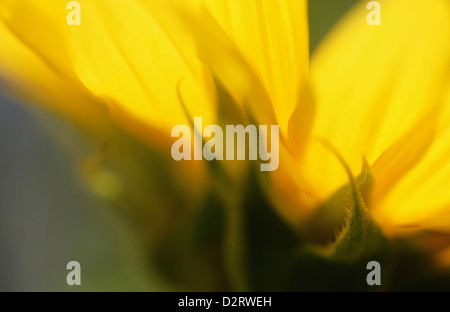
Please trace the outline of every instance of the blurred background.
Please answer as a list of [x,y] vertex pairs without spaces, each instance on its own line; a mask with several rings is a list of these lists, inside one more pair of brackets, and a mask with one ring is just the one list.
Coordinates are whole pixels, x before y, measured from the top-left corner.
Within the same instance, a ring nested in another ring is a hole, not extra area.
[[[97,147],[89,145],[77,131],[48,112],[13,98],[8,94],[0,80],[0,291],[74,291],[105,290],[145,291],[174,289],[167,286],[156,272],[152,272],[147,263],[146,255],[134,227],[127,219],[122,217],[115,207],[100,200],[90,192],[84,182],[80,168],[80,155],[90,154]],[[310,0],[309,14],[310,18],[311,52],[315,49],[320,40],[339,18],[354,4],[357,0]],[[66,285],[66,264],[73,260],[81,263],[82,287]]]

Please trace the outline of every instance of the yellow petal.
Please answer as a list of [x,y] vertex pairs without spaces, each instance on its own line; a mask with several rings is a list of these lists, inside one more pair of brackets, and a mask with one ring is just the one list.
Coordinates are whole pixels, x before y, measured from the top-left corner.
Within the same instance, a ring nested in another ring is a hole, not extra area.
[[[309,42],[307,8],[307,1],[299,0],[266,1],[260,0],[204,0],[203,3],[235,46],[262,84],[268,95],[272,104],[281,132],[286,136],[288,129],[288,122],[297,104],[301,89],[308,75],[309,53]],[[234,78],[239,79],[237,71]]]
[[[366,21],[368,12],[365,0],[357,5],[333,30],[313,55],[311,67],[312,84],[317,96],[317,113],[312,136],[325,139],[341,153],[355,175],[360,171],[363,156],[372,164],[397,143],[398,144],[424,120],[424,116],[439,115],[439,98],[448,74],[450,50],[450,3],[445,0],[428,1],[412,0],[398,0],[394,1],[381,1],[381,26],[369,26]],[[303,171],[317,187],[316,191],[319,196],[325,198],[347,181],[345,175],[337,160],[318,143],[309,146],[305,160],[302,164]],[[410,136],[412,147],[401,149],[397,145],[395,151],[404,151],[395,157],[407,157],[397,175],[402,175],[417,166],[432,138],[426,138],[432,127],[419,127],[416,132],[416,139]],[[392,182],[394,178],[390,170],[379,170],[375,176],[376,183]],[[406,150],[417,152],[415,155],[407,155]]]
[[16,38],[6,27],[4,23],[0,21],[0,37],[2,41],[2,47],[0,50],[0,80],[3,84],[4,88],[27,101],[35,101],[47,108],[53,110],[81,126],[92,133],[99,135],[104,134],[108,128],[108,118],[107,113],[102,104],[88,94],[85,90],[81,90],[69,84],[62,79],[50,70],[45,63]]
[[214,111],[214,104],[208,96],[206,77],[199,61],[194,56],[194,46],[189,44],[181,28],[171,29],[170,35],[159,24],[148,7],[138,0],[128,1],[114,1],[100,0],[92,1],[80,0],[81,10],[81,25],[69,26],[66,21],[66,17],[69,12],[66,8],[67,1],[25,0],[16,1],[8,0],[0,3],[0,14],[8,26],[22,41],[39,55],[58,73],[72,84],[83,87],[107,104],[113,117],[132,128],[140,123],[154,127],[168,133],[174,125],[188,122],[177,97],[177,84],[181,80],[181,94],[191,115],[202,116],[205,122],[212,122]]
[[248,109],[254,118],[261,124],[272,124],[277,123],[271,102],[264,87],[258,77],[229,37],[207,10],[201,10],[200,15],[196,15],[184,14],[187,25],[191,30],[196,39],[199,52],[201,59],[210,67],[213,72],[234,97],[236,101],[244,107],[244,111]]
[[422,161],[412,170],[389,192],[384,200],[378,204],[374,212],[376,218],[387,224],[392,231],[397,231],[402,228],[407,229],[412,227],[417,228],[427,228],[450,231],[450,138],[450,79],[445,90],[443,89],[441,101],[443,107],[439,112],[439,118],[436,124],[436,138]]

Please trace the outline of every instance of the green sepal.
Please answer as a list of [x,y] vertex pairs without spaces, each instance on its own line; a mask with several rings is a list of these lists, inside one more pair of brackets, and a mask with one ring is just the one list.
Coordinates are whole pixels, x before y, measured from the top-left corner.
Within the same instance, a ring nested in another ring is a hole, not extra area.
[[386,240],[380,228],[371,217],[365,203],[369,193],[368,191],[373,183],[373,178],[370,167],[365,161],[362,170],[359,176],[355,180],[351,179],[350,184],[350,198],[346,208],[348,215],[345,226],[338,236],[332,248],[332,257],[347,259],[361,257],[366,254],[370,254],[376,250],[384,248]]
[[[338,190],[321,209],[344,209],[347,215],[341,228],[333,229],[338,233],[335,239],[327,245],[314,243],[307,244],[300,247],[291,262],[292,268],[287,280],[286,289],[293,290],[323,290],[359,291],[363,290],[370,291],[379,291],[385,289],[389,283],[387,279],[390,269],[388,260],[392,254],[388,239],[384,236],[380,228],[372,218],[366,206],[373,181],[373,177],[369,165],[365,161],[362,170],[356,179],[351,176],[350,170],[346,167],[349,178],[349,184]],[[382,286],[371,286],[367,284],[366,278],[369,271],[366,264],[371,261],[378,261],[381,266]]]

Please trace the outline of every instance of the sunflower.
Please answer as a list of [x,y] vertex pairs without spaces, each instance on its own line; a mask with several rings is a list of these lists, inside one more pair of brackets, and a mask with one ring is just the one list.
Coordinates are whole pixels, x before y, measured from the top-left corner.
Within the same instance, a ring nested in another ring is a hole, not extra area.
[[[191,125],[195,116],[203,117],[203,124],[253,123],[280,126],[280,161],[278,170],[268,173],[253,173],[264,197],[296,240],[320,243],[322,251],[305,251],[299,261],[305,268],[312,258],[323,267],[331,268],[351,262],[355,267],[372,257],[387,260],[386,240],[430,231],[447,233],[450,229],[450,75],[450,3],[445,0],[425,2],[417,0],[380,1],[381,25],[368,25],[366,1],[360,2],[330,31],[310,57],[307,0],[273,0],[105,1],[79,1],[81,25],[67,25],[67,1],[7,0],[0,4],[2,47],[0,54],[1,77],[12,92],[51,109],[97,138],[114,137],[119,131],[160,156],[155,159],[171,169],[170,189],[174,180],[182,202],[192,201],[194,208],[214,189],[226,207],[225,270],[236,289],[250,289],[244,253],[252,244],[236,244],[245,231],[242,214],[246,196],[247,172],[254,170],[252,163],[226,162],[220,165],[206,161],[174,163],[170,157],[171,129],[178,124]],[[146,206],[160,197],[159,191],[145,195],[145,190],[158,184],[154,179],[139,177],[147,153],[122,151],[118,178],[98,169],[98,156],[87,170],[95,189],[110,198],[117,198],[121,188],[130,183],[130,174],[119,173],[125,167],[139,186],[138,196]]]

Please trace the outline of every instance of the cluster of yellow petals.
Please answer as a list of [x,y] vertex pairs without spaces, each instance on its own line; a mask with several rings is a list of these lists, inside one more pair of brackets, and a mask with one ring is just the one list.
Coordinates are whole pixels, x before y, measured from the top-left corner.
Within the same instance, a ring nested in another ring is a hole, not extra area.
[[2,48],[0,52],[0,77],[14,89],[97,131],[110,119],[150,143],[156,138],[169,137],[172,126],[189,122],[177,95],[177,85],[190,116],[202,116],[205,124],[215,123],[217,102],[213,81],[217,78],[240,105],[249,105],[257,121],[263,124],[279,124],[282,140],[279,170],[271,175],[272,181],[268,191],[284,217],[293,223],[305,217],[347,181],[342,165],[321,143],[324,139],[341,154],[355,175],[359,174],[364,158],[371,164],[375,183],[367,205],[378,222],[387,230],[428,227],[448,231],[450,226],[450,2],[446,0],[381,0],[381,25],[369,26],[366,21],[366,1],[361,1],[335,26],[310,58],[307,0],[190,0],[186,1],[140,0],[119,1],[97,0],[81,0],[82,25],[69,27],[66,22],[66,0],[2,0],[0,7]]

